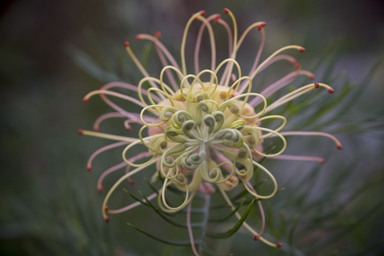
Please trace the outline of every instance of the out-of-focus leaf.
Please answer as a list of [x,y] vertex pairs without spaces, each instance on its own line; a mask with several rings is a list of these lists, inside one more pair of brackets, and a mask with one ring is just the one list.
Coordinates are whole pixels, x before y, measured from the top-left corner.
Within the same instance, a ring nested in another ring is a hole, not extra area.
[[379,203],[372,208],[364,214],[357,220],[356,220],[354,224],[350,225],[339,232],[335,233],[335,234],[328,237],[328,238],[321,241],[304,250],[306,254],[310,255],[327,245],[330,244],[334,243],[339,239],[340,239],[350,232],[365,221],[377,211],[381,207],[381,203]]
[[295,231],[296,226],[299,216],[298,214],[295,214],[292,224],[291,228],[289,232],[288,239],[288,244],[292,246],[293,242],[294,231]]
[[[203,246],[202,249],[202,250],[206,255],[211,256],[223,256],[221,255],[220,255],[214,252]],[[234,254],[230,254],[228,255],[224,255],[227,256],[231,256]]]
[[97,79],[102,82],[105,82],[116,81],[120,79],[114,74],[107,71],[103,69],[83,51],[80,50],[74,47],[68,47],[68,51],[70,55],[74,58],[75,62],[77,65],[91,76]]

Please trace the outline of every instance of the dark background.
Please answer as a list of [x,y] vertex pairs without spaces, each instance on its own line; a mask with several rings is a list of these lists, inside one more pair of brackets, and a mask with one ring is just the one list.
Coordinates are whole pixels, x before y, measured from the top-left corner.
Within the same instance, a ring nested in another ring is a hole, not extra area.
[[[349,167],[348,186],[342,186],[337,196],[342,201],[356,189],[355,184],[369,184],[364,193],[358,194],[360,199],[346,206],[346,214],[335,217],[335,222],[365,215],[362,223],[350,229],[348,223],[339,227],[344,237],[308,254],[330,255],[336,251],[341,255],[366,255],[365,248],[373,255],[382,255],[384,251],[382,244],[384,222],[379,217],[384,211],[378,203],[382,200],[383,162],[383,118],[379,111],[383,109],[383,65],[375,65],[384,57],[384,2],[379,0],[267,1],[179,1],[173,0],[151,1],[93,1],[89,0],[75,1],[26,1],[0,1],[0,107],[1,160],[0,183],[0,255],[39,255],[43,253],[58,255],[138,255],[180,255],[185,252],[152,240],[125,225],[126,221],[134,223],[158,235],[173,234],[166,225],[148,220],[154,216],[148,208],[136,210],[116,217],[107,225],[102,221],[100,209],[103,196],[96,192],[97,173],[120,161],[120,151],[107,153],[95,162],[95,173],[87,174],[85,166],[90,154],[106,143],[101,139],[77,137],[77,128],[91,129],[94,119],[109,109],[98,100],[85,105],[81,101],[85,94],[116,78],[136,85],[141,77],[122,46],[122,42],[129,40],[135,52],[152,70],[155,77],[159,71],[157,58],[147,44],[133,41],[137,33],[152,34],[158,30],[162,31],[162,40],[174,56],[178,56],[183,29],[190,16],[203,8],[208,14],[219,13],[231,24],[228,18],[222,14],[223,7],[228,7],[236,15],[240,32],[253,22],[262,20],[267,22],[264,56],[287,44],[302,44],[307,51],[300,59],[302,66],[309,70],[320,57],[333,47],[337,54],[333,75],[346,70],[345,78],[359,82],[376,66],[376,72],[370,75],[371,82],[363,85],[364,89],[346,118],[333,124],[345,148],[334,157],[327,154],[329,144],[308,142],[301,147],[296,141],[288,151],[297,153],[309,151],[329,156],[330,162],[322,167],[325,173],[337,172],[340,164],[354,163]],[[248,251],[255,249],[263,251],[264,245],[238,241],[244,236],[241,231],[222,253],[232,252],[236,255],[256,255]],[[254,41],[249,40],[239,53],[239,58],[247,59],[249,51],[255,52]],[[286,188],[299,174],[282,174],[281,185]],[[313,227],[309,232],[322,241],[332,236]],[[311,169],[313,164],[289,165],[301,169]],[[309,242],[298,239],[297,248],[306,248]],[[216,43],[226,42],[226,35],[221,31]],[[324,174],[318,184],[325,184],[332,178]],[[112,185],[118,174],[106,181],[106,187]],[[324,63],[315,74],[321,74],[328,67]],[[87,60],[99,65],[103,72],[89,64]],[[129,198],[122,196],[121,203],[131,202]],[[209,44],[205,44],[205,53],[209,56]],[[134,190],[145,184],[138,181]],[[104,129],[115,129],[113,123]],[[286,165],[279,162],[274,169]],[[273,73],[270,79],[282,76]],[[196,32],[199,27],[192,27],[192,32]],[[149,51],[153,57],[146,58]],[[313,188],[310,192],[323,190]],[[296,193],[293,188],[287,193]]]

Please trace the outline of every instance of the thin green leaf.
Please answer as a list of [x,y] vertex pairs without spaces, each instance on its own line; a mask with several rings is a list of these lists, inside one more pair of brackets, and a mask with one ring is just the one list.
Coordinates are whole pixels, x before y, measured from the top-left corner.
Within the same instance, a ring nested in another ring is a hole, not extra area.
[[158,195],[158,191],[146,178],[145,180],[146,182],[151,189]]
[[[140,192],[139,192],[147,203],[149,207],[150,207],[163,219],[169,223],[175,226],[183,228],[187,228],[187,226],[188,225],[175,222],[164,216],[164,213],[163,213],[156,207]],[[195,225],[194,227],[196,227]]]
[[[133,225],[129,223],[127,223],[128,225],[133,227],[134,228],[138,231],[151,238],[160,242],[171,245],[178,246],[191,246],[191,243],[188,241],[175,241],[162,239],[148,233]],[[195,244],[198,244],[199,242],[199,240],[194,240]]]
[[223,218],[219,219],[210,219],[207,221],[212,222],[223,222],[225,221],[235,214],[240,208],[243,204],[245,200],[245,197],[240,204],[235,208],[235,210],[230,213],[230,214]]
[[248,206],[246,210],[240,219],[233,228],[224,233],[207,233],[206,236],[217,239],[227,238],[233,235],[241,226],[244,222],[248,215],[251,210],[254,203],[254,199]]
[[[231,201],[235,201],[249,194],[250,193],[246,190],[243,191],[237,195],[232,198],[231,197]],[[252,187],[256,190],[257,190],[257,188],[263,184],[266,180],[263,180],[257,183]]]
[[125,192],[135,200],[146,206],[150,206],[149,205],[136,197],[131,193],[125,189],[124,190]]

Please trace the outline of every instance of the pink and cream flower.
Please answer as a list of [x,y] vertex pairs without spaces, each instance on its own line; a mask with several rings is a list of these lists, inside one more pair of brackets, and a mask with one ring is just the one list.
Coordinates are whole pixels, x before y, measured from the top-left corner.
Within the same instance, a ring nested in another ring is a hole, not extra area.
[[[257,161],[263,158],[269,158],[293,160],[305,160],[323,162],[322,158],[316,157],[283,155],[287,145],[285,136],[324,136],[333,140],[340,150],[342,145],[334,136],[322,132],[282,131],[288,121],[282,115],[267,115],[273,110],[300,96],[320,87],[327,89],[329,93],[333,93],[333,89],[324,83],[311,83],[294,90],[268,105],[266,99],[301,75],[314,79],[314,75],[310,72],[302,70],[295,58],[280,53],[290,50],[304,52],[304,48],[294,45],[286,46],[278,50],[260,63],[260,57],[263,49],[265,36],[265,22],[257,22],[248,27],[239,38],[235,17],[228,9],[224,9],[224,13],[229,15],[233,24],[233,30],[217,13],[206,18],[204,10],[194,14],[187,23],[181,43],[181,67],[159,40],[159,31],[154,36],[143,34],[136,35],[136,40],[149,40],[154,44],[163,66],[158,78],[150,76],[134,54],[128,42],[124,44],[128,53],[144,77],[136,86],[120,82],[112,82],[86,95],[83,102],[87,102],[91,96],[98,95],[116,111],[101,116],[96,120],[93,131],[79,130],[79,134],[88,135],[117,141],[98,150],[90,157],[87,170],[92,171],[92,160],[101,152],[121,146],[125,147],[122,153],[124,162],[110,168],[100,176],[97,186],[99,191],[103,190],[102,181],[109,174],[121,168],[126,168],[126,174],[119,179],[108,192],[104,200],[102,210],[105,221],[109,220],[108,214],[121,213],[139,205],[139,201],[118,210],[108,209],[107,203],[116,187],[127,179],[132,183],[131,176],[150,166],[155,170],[151,181],[163,180],[163,185],[159,192],[148,196],[149,201],[157,197],[159,207],[165,212],[171,213],[179,211],[190,204],[196,193],[212,194],[218,189],[232,210],[236,209],[226,193],[238,186],[243,186],[255,199],[269,199],[277,193],[278,186],[274,175]],[[237,52],[246,37],[253,28],[261,33],[261,42],[249,74],[245,76],[236,58]],[[260,72],[277,61],[289,61],[296,69],[258,93],[252,82]],[[137,137],[118,136],[99,132],[100,123],[109,118],[125,118],[124,125],[129,130],[132,123],[142,125]],[[186,39],[191,23],[197,20],[202,23],[197,36],[194,59],[194,74],[187,70],[185,56]],[[228,34],[229,57],[217,64],[216,55],[215,39],[211,23],[223,25]],[[250,181],[254,173],[255,166],[269,176],[273,185],[269,194],[259,194],[253,187]],[[202,36],[206,29],[209,34],[211,49],[211,69],[199,70],[199,54]],[[254,237],[273,247],[280,247],[282,243],[273,243],[262,237],[265,219],[261,201],[257,200],[263,221],[259,233],[244,221],[243,225]],[[181,205],[174,207],[167,205],[166,192],[170,185],[184,193],[185,199]],[[120,107],[107,96],[115,97],[126,100],[141,107],[141,113],[132,113]],[[281,148],[275,153],[264,153],[263,142],[273,137],[279,137]],[[263,127],[263,120],[280,120],[279,128],[275,129]],[[112,90],[117,88],[138,92],[138,99]],[[134,147],[138,145],[145,145],[147,152],[135,153]],[[190,225],[188,225],[192,241],[193,237]],[[236,211],[235,216],[240,219],[241,215]],[[139,164],[143,159],[150,159]],[[143,88],[147,83],[151,86]],[[192,249],[196,252],[193,242]]]

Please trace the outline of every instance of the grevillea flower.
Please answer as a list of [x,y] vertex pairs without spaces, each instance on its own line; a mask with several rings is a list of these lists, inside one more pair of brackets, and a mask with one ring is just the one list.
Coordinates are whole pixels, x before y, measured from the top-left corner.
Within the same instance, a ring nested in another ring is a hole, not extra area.
[[[231,209],[236,210],[226,192],[238,186],[242,186],[256,199],[269,199],[276,194],[278,186],[274,175],[257,161],[264,157],[269,158],[293,160],[305,160],[323,162],[323,158],[315,157],[282,155],[287,145],[285,136],[305,135],[312,136],[324,136],[333,140],[341,150],[341,143],[333,136],[323,132],[282,131],[287,121],[285,117],[280,115],[267,115],[273,110],[298,97],[320,87],[327,89],[329,93],[333,93],[333,89],[324,83],[312,83],[301,87],[289,93],[268,105],[266,99],[301,75],[314,79],[313,73],[302,70],[294,57],[279,54],[290,49],[304,52],[304,48],[294,45],[282,47],[259,64],[265,36],[264,32],[265,22],[257,22],[248,27],[239,38],[235,18],[228,9],[224,9],[224,13],[229,15],[233,24],[233,30],[217,13],[206,18],[204,10],[194,14],[187,23],[181,43],[181,68],[159,40],[159,31],[153,36],[139,33],[135,39],[153,41],[163,66],[162,70],[158,78],[150,76],[133,53],[128,42],[124,43],[126,50],[144,77],[137,86],[119,82],[110,83],[86,95],[83,102],[87,102],[91,96],[98,95],[116,111],[101,116],[96,120],[93,131],[79,130],[79,134],[94,136],[117,141],[98,150],[89,158],[88,171],[92,169],[91,164],[94,157],[104,151],[121,146],[126,146],[122,153],[124,162],[110,168],[101,175],[97,186],[99,191],[103,190],[102,181],[110,173],[125,167],[126,172],[107,193],[102,208],[104,218],[108,222],[109,218],[107,214],[121,213],[139,205],[139,201],[118,210],[108,209],[107,203],[116,187],[127,179],[132,182],[130,177],[144,169],[154,165],[153,181],[163,180],[163,185],[159,192],[148,196],[148,201],[157,197],[159,207],[165,212],[171,213],[179,211],[188,206],[187,221],[193,252],[197,254],[189,221],[191,201],[197,193],[213,194],[216,190],[220,192]],[[252,83],[256,75],[273,63],[280,60],[289,61],[296,70],[288,74],[259,93]],[[244,76],[236,57],[237,51],[250,31],[254,28],[261,33],[261,42],[248,76]],[[137,137],[128,137],[112,135],[98,132],[100,123],[108,118],[125,118],[124,126],[130,131],[130,124],[134,123],[142,125]],[[189,26],[196,20],[202,22],[197,38],[194,59],[195,74],[189,73],[186,66],[185,47]],[[223,25],[229,36],[229,57],[216,65],[216,56],[215,39],[211,23]],[[273,186],[269,194],[258,194],[250,182],[255,167],[267,174],[272,181]],[[202,33],[208,29],[211,47],[211,69],[199,70],[199,55]],[[265,220],[261,200],[257,200],[263,221],[259,233],[244,221],[243,225],[254,237],[273,247],[280,247],[282,243],[273,243],[262,237]],[[170,185],[184,193],[185,199],[181,205],[174,207],[167,204],[166,193]],[[140,114],[127,111],[117,105],[107,95],[123,99],[142,107]],[[263,151],[263,142],[272,137],[279,137],[282,146],[277,153],[267,153]],[[138,92],[138,99],[110,90],[114,88],[121,88]],[[281,123],[277,129],[263,128],[263,120],[277,120]],[[147,148],[147,152],[135,153],[134,147],[141,144]],[[136,163],[143,159],[150,159],[141,164]],[[150,84],[149,88],[142,88],[146,83]],[[236,211],[235,216],[240,219],[241,215]],[[169,84],[164,83],[165,76]]]

